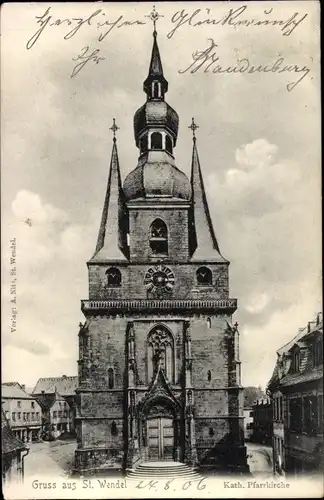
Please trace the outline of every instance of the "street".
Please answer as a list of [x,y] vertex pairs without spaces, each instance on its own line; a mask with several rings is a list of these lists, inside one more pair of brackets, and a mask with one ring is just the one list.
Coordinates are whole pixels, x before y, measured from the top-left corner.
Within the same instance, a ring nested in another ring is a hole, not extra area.
[[46,476],[61,477],[66,477],[72,469],[74,457],[74,452],[76,448],[76,440],[59,440],[50,442],[46,441],[38,443],[29,443],[30,452],[25,459],[25,478]]
[[[70,472],[73,466],[74,456],[74,452],[76,448],[76,440],[56,440],[58,441],[35,443],[31,443],[29,453],[25,460],[25,477],[28,478],[32,476],[41,476],[66,477]],[[268,478],[272,476],[272,447],[255,443],[246,443],[247,448],[248,462],[251,474],[255,477],[261,477]]]

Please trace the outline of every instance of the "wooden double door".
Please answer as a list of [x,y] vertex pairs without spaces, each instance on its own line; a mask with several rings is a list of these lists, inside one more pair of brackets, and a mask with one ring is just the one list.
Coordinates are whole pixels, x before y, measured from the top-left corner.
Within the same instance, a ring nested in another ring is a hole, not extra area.
[[153,461],[162,460],[173,460],[174,458],[175,441],[174,430],[174,422],[173,418],[164,417],[160,416],[160,417],[149,418],[147,421],[148,453],[148,458]]

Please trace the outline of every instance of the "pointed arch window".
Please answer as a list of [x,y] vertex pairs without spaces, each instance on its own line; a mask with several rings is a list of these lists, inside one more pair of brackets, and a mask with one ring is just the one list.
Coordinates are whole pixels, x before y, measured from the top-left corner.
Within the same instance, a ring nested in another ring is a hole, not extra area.
[[209,369],[207,373],[207,379],[209,383],[211,380],[211,372]]
[[162,145],[163,141],[162,138],[162,134],[159,132],[153,132],[151,135],[151,149],[154,150],[162,150]]
[[149,383],[159,367],[160,367],[170,382],[173,383],[175,374],[174,345],[174,341],[172,335],[165,327],[161,326],[162,327],[155,327],[149,334],[147,339],[148,359],[148,381]]
[[108,371],[108,387],[109,389],[113,389],[114,387],[114,372],[113,368],[109,368]]
[[150,225],[150,246],[153,253],[157,254],[161,254],[168,255],[168,232],[167,227],[163,220],[157,219]]
[[107,280],[107,286],[110,287],[120,287],[121,285],[121,274],[120,270],[114,267],[110,267],[106,272]]
[[118,432],[117,427],[117,425],[115,421],[113,421],[111,425],[111,432],[112,436],[117,436]]
[[197,281],[198,285],[212,285],[212,273],[210,269],[204,266],[203,266],[199,268],[198,269],[196,273]]
[[173,145],[171,137],[168,135],[166,135],[166,149],[168,152],[172,154],[173,152]]

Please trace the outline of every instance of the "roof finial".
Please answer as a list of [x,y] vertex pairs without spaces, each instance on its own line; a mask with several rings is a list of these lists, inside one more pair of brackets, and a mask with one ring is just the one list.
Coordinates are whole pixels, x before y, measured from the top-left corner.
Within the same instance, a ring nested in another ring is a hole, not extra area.
[[119,127],[118,127],[115,122],[115,118],[113,118],[113,124],[111,128],[110,126],[110,130],[112,130],[113,134],[113,141],[116,142],[116,133],[118,129],[119,131]]
[[153,5],[153,10],[150,14],[145,16],[146,17],[150,18],[153,22],[154,32],[153,30],[153,35],[155,38],[157,34],[156,29],[156,23],[159,18],[164,16],[159,14],[155,9],[155,5]]
[[194,118],[192,118],[192,122],[191,125],[187,128],[190,128],[192,130],[193,134],[193,141],[195,142],[196,140],[195,131],[200,127],[195,123]]

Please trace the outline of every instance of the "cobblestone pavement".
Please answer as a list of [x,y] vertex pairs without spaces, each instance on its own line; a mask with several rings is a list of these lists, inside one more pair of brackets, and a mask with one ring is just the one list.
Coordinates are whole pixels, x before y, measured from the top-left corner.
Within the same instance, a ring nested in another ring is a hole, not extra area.
[[73,465],[74,457],[74,452],[76,448],[76,440],[62,441],[59,440],[51,442],[30,443],[29,446],[30,450],[29,453],[24,460],[25,464],[25,478],[46,476],[61,477],[66,477],[70,472]]
[[[73,466],[74,456],[74,452],[76,448],[76,440],[62,441],[58,440],[51,442],[32,443],[29,445],[30,449],[28,456],[25,459],[25,477],[39,477],[43,476],[64,477],[68,476]],[[272,469],[272,447],[250,442],[246,443],[247,448],[248,462],[251,474],[256,477],[270,478],[273,474]]]
[[248,463],[250,467],[250,471],[253,476],[258,477],[269,478],[273,476],[272,455],[272,447],[262,444],[246,442],[247,449]]

